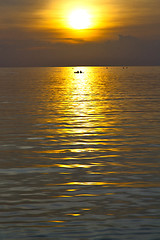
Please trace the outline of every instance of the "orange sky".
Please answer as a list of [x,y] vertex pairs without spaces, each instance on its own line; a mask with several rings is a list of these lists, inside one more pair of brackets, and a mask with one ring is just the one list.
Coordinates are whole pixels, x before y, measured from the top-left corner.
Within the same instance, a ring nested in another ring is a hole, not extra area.
[[[4,29],[11,28],[22,28],[28,30],[28,29],[41,32],[54,32],[58,38],[77,37],[83,39],[88,39],[92,41],[113,38],[117,37],[118,34],[123,34],[132,35],[140,37],[150,37],[154,38],[159,37],[160,31],[157,30],[160,23],[160,4],[159,0],[155,0],[151,1],[147,0],[132,1],[122,0],[88,0],[90,1],[83,0],[79,1],[71,0],[47,0],[49,1],[36,0],[32,3],[26,0],[5,0],[5,3],[0,3],[0,9],[1,13],[0,18],[1,22],[0,27]],[[91,16],[92,23],[89,29],[83,33],[69,29],[68,22],[69,15],[73,9],[78,9],[81,8],[88,10]]]
[[[23,45],[23,49],[28,50],[43,49],[47,47],[48,50],[49,45],[66,43],[71,44],[93,43],[102,44],[107,42],[105,41],[118,41],[119,36],[128,36],[145,41],[159,41],[160,37],[160,0],[133,0],[129,1],[125,0],[83,0],[79,1],[73,0],[33,0],[35,1],[27,0],[6,0],[0,3],[0,29],[1,33],[0,38],[0,44],[4,49],[10,47],[14,49],[16,45]],[[74,9],[84,9],[89,13],[91,22],[90,26],[86,29],[77,30],[72,28],[69,24],[69,16]],[[57,46],[52,46],[57,49]]]
[[[37,28],[44,29],[42,30],[56,31],[58,37],[63,38],[67,38],[68,36],[71,38],[78,38],[91,41],[101,41],[105,39],[111,39],[115,38],[120,34],[135,35],[133,36],[144,38],[148,37],[151,38],[156,38],[160,36],[160,32],[157,28],[160,24],[160,2],[157,0],[152,1],[146,0],[133,1],[119,0],[121,1],[115,0],[110,1],[106,0],[91,0],[87,1],[83,0],[80,1],[70,0],[69,1],[63,0],[56,1],[48,0],[44,7],[38,9],[32,14],[40,18],[36,21],[31,21],[31,25]],[[69,28],[68,21],[70,13],[75,9],[81,9],[79,8],[85,9],[88,11],[91,17],[91,25],[89,29],[84,31],[76,31]]]

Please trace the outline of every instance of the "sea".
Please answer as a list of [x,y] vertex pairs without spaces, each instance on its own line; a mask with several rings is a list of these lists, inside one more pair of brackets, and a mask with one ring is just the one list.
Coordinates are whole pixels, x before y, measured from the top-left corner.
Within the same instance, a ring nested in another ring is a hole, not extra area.
[[[80,67],[21,68],[0,68],[0,240],[46,240],[50,239],[55,240],[160,240],[160,66],[134,67]],[[80,70],[83,73],[75,73]]]

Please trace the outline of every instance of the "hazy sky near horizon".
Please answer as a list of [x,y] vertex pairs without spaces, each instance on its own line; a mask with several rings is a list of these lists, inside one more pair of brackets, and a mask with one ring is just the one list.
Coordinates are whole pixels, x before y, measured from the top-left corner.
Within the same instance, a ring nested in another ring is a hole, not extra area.
[[[130,0],[89,0],[87,1],[65,0],[0,0],[0,66],[51,66],[86,65],[160,65],[160,0]],[[85,29],[74,29],[69,22],[69,18],[71,14],[75,9],[83,9],[87,11],[90,17],[90,25]]]

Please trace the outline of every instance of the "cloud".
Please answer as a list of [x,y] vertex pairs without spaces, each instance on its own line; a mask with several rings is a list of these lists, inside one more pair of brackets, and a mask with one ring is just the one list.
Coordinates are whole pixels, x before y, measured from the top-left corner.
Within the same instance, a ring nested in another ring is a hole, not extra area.
[[117,40],[108,41],[101,43],[89,43],[85,42],[80,44],[62,43],[53,43],[45,41],[38,41],[30,39],[21,41],[12,41],[8,42],[2,41],[0,43],[0,66],[61,66],[84,65],[160,65],[160,40],[141,40],[137,38],[130,36],[122,36],[121,34]]
[[0,5],[1,7],[14,8],[22,9],[27,7],[31,8],[35,7],[33,8],[37,8],[37,6],[38,6],[42,7],[40,6],[44,5],[44,1],[42,0],[33,0],[35,1],[31,0],[7,0],[3,1],[5,0],[0,0]]
[[46,7],[46,2],[41,0],[33,0],[35,1],[29,0],[0,0],[0,29],[13,27],[18,26],[22,28],[27,27],[28,22],[29,23],[32,23],[35,19],[39,17],[38,14],[36,14],[37,11]]
[[[0,0],[0,66],[52,66],[75,65],[160,65],[160,33],[159,29],[160,25],[159,10],[160,5],[159,0],[153,0],[152,2],[148,0],[140,0],[130,1],[122,0],[118,1],[100,0],[103,5],[104,13],[108,6],[113,6],[113,16],[116,16],[111,19],[113,25],[110,26],[104,25],[98,29],[91,29],[87,31],[95,36],[94,41],[87,42],[84,36],[79,35],[75,36],[61,26],[57,27],[54,21],[52,22],[46,13],[49,6],[53,6],[53,18],[62,17],[57,10],[60,5],[56,5],[58,1],[30,0]],[[97,0],[89,0],[88,4],[97,4]],[[114,21],[117,21],[121,23],[114,26]],[[115,39],[106,41],[105,39],[113,38],[114,35]],[[65,0],[58,0],[62,3]]]

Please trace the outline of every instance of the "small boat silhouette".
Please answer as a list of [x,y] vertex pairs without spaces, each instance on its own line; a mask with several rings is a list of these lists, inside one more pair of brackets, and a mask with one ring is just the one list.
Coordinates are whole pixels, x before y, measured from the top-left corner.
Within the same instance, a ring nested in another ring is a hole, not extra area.
[[73,73],[84,73],[81,71],[76,71]]

